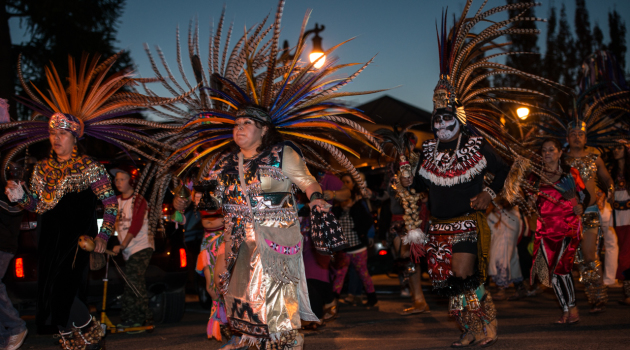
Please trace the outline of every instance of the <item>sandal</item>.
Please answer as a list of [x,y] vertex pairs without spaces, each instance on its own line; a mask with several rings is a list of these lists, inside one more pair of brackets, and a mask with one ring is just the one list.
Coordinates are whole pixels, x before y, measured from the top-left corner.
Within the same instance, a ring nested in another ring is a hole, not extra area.
[[476,341],[475,337],[472,333],[468,332],[464,333],[462,333],[459,340],[452,343],[451,346],[453,348],[462,348],[472,346],[474,345]]
[[490,337],[488,336],[482,340],[479,344],[481,348],[489,347],[493,345],[498,339],[498,322],[495,318],[491,323],[486,325],[484,328],[484,332],[487,336],[488,332],[488,328],[491,327],[494,329],[494,337]]
[[556,322],[555,320],[555,324],[566,324],[569,317],[568,313],[564,313]]

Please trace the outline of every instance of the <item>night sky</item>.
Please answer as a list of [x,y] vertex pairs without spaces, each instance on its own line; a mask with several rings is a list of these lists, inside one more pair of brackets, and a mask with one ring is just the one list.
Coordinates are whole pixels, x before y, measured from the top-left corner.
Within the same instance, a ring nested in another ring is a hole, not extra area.
[[[351,37],[357,38],[334,52],[340,59],[340,63],[363,62],[378,54],[374,62],[351,84],[343,91],[355,91],[399,87],[385,93],[427,110],[432,108],[432,92],[438,78],[438,59],[435,28],[435,21],[440,17],[443,7],[449,6],[449,13],[461,14],[465,0],[321,0],[317,1],[287,0],[283,16],[281,41],[287,39],[292,47],[296,44],[302,20],[307,9],[313,10],[307,29],[314,27],[315,23],[324,24],[326,28],[322,34],[324,50]],[[233,45],[244,31],[244,26],[250,27],[258,23],[269,13],[271,24],[278,2],[274,0],[231,0],[225,1],[193,0],[128,0],[118,30],[119,48],[129,50],[141,77],[154,76],[143,47],[146,42],[152,47],[159,45],[164,51],[170,66],[179,79],[176,62],[175,39],[176,28],[179,24],[186,70],[190,66],[186,53],[188,26],[191,19],[198,17],[201,41],[202,63],[207,61],[209,30],[212,21],[218,22],[223,5],[227,5],[225,31],[229,26],[230,21],[234,23]],[[630,28],[630,0],[586,0],[590,14],[591,27],[598,22],[608,43],[608,11],[616,8]],[[559,8],[562,3],[566,3],[569,20],[573,22],[575,0],[547,0],[535,10],[537,17],[548,17],[551,2]],[[23,30],[19,28],[17,19],[12,21],[11,26],[13,42],[24,40]],[[349,98],[350,103],[362,103],[380,95],[371,95]],[[546,24],[540,23],[538,27],[543,31],[539,40],[539,47],[543,53]],[[485,9],[505,4],[505,0],[489,0]],[[476,0],[470,10],[474,13],[483,0]],[[155,91],[168,96],[167,92],[154,84]],[[498,20],[504,19],[506,15],[494,15],[489,19]],[[194,80],[192,73],[187,71],[189,79]],[[625,59],[630,63],[630,51]],[[627,36],[630,47],[630,32]]]

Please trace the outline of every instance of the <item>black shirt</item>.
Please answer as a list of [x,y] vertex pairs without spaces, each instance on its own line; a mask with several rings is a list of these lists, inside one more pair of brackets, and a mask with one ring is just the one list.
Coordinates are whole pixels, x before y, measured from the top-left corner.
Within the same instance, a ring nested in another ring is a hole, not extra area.
[[[486,165],[481,172],[473,176],[472,178],[450,186],[442,185],[438,184],[423,176],[417,170],[414,180],[414,185],[417,191],[429,191],[429,207],[431,215],[439,219],[447,219],[465,215],[473,211],[470,206],[470,199],[479,194],[483,189],[483,180],[486,173],[489,172],[495,176],[492,182],[489,186],[497,195],[502,190],[506,178],[509,171],[509,167],[487,142],[483,139],[479,151],[486,161]],[[440,142],[438,146],[438,151],[455,151],[458,141],[457,139],[453,141],[444,143]],[[464,145],[469,141],[469,136],[463,134],[460,145],[460,150],[464,149]],[[426,156],[425,152],[421,154],[420,165],[425,160]],[[423,143],[423,147],[426,147],[431,141]]]

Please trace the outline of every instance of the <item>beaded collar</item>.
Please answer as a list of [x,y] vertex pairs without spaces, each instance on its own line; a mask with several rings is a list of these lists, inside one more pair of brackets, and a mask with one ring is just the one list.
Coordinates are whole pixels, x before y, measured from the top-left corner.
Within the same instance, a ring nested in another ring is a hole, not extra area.
[[487,166],[487,162],[481,151],[483,137],[469,137],[468,141],[459,149],[460,140],[458,143],[458,147],[452,155],[450,151],[439,151],[438,148],[439,143],[436,139],[425,141],[423,145],[423,151],[424,159],[418,174],[427,179],[434,184],[441,186],[453,186],[457,184],[469,182],[476,176],[482,173]]

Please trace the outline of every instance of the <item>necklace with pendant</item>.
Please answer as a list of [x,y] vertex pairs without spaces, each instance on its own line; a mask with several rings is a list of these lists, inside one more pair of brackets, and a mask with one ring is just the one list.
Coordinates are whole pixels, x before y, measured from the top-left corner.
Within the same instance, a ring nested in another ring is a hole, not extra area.
[[457,158],[457,153],[460,147],[461,139],[462,135],[460,133],[456,147],[456,148],[452,156],[449,155],[449,151],[443,153],[450,156],[451,157],[445,165],[441,165],[439,160],[438,159],[438,149],[440,142],[438,138],[434,151],[433,158],[433,163],[441,173],[443,173],[449,170]]

